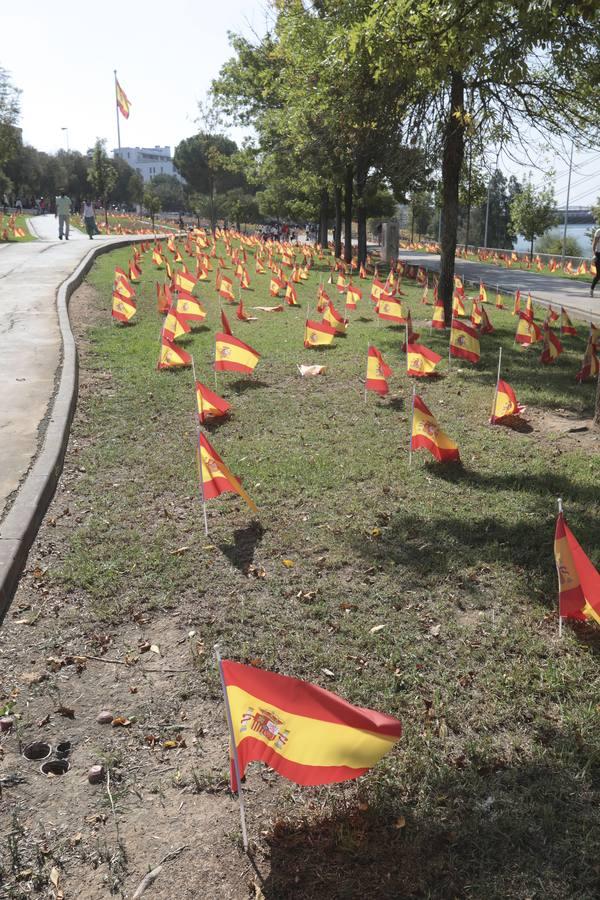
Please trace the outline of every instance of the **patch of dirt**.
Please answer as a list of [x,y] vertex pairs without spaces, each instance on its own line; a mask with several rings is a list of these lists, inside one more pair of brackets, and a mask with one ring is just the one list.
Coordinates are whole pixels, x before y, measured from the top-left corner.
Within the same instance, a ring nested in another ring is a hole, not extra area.
[[581,419],[567,410],[560,410],[550,411],[532,407],[528,407],[522,418],[533,428],[533,434],[538,436],[553,435],[555,444],[565,449],[579,449],[587,451],[600,451],[600,430],[594,429],[592,419]]

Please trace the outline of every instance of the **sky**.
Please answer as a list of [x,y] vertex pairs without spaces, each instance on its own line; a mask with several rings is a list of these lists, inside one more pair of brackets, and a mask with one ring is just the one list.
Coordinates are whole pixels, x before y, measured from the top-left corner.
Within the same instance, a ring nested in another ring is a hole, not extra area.
[[[231,54],[227,32],[263,35],[269,15],[268,0],[219,0],[215,2],[180,0],[173,7],[165,0],[144,0],[138,4],[127,0],[103,0],[95,5],[73,0],[28,0],[22,5],[3,1],[1,14],[0,66],[10,71],[13,83],[21,89],[21,124],[25,142],[50,153],[68,147],[85,153],[98,137],[106,138],[109,151],[117,146],[114,82],[113,70],[117,68],[119,81],[132,104],[129,120],[120,119],[122,146],[174,146],[197,131],[198,101],[204,101],[211,82]],[[536,168],[517,150],[517,162],[504,155],[499,160],[500,169],[522,180],[531,172],[534,184],[547,184],[550,171],[554,171],[556,202],[562,207],[567,197],[569,139],[561,146],[536,147],[530,154]],[[575,152],[570,205],[585,206],[600,197],[600,143],[594,151]],[[233,129],[229,135],[240,142],[245,132]]]

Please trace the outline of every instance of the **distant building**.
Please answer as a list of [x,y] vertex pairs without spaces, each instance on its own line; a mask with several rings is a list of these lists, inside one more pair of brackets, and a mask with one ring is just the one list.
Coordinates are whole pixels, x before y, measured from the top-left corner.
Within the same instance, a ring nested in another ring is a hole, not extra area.
[[169,146],[155,146],[154,148],[126,147],[113,150],[113,154],[123,159],[141,175],[145,184],[157,175],[173,175],[182,180],[174,167]]

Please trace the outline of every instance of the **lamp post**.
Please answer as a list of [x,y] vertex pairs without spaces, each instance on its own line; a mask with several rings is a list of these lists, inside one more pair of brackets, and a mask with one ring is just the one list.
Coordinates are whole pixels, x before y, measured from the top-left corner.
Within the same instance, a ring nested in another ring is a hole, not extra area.
[[65,131],[66,143],[66,147],[68,153],[69,151],[69,140],[68,127],[64,126],[60,128],[64,133]]

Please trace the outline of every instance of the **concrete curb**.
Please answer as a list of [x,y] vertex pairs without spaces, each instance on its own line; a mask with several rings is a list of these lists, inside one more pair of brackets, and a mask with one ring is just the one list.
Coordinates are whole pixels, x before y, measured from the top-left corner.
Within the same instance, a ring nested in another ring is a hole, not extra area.
[[166,239],[171,235],[147,235],[143,236],[130,236],[94,246],[73,272],[57,289],[56,302],[62,342],[62,358],[59,369],[60,375],[58,387],[49,407],[49,419],[42,446],[18,491],[16,498],[0,526],[0,625],[9,607],[30,549],[57,485],[62,469],[78,394],[78,361],[77,350],[69,319],[68,307],[71,296],[80,285],[98,256],[144,240]]

